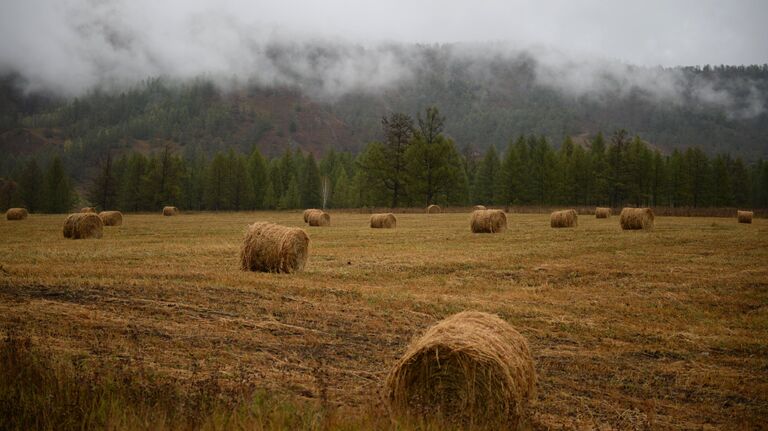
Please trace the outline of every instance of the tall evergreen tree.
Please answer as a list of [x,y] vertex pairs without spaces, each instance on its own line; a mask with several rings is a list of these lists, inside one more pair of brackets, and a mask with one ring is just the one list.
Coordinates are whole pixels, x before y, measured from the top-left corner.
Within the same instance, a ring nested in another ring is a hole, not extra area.
[[300,206],[306,208],[314,208],[322,206],[321,183],[321,179],[319,169],[314,157],[313,154],[310,153],[305,160],[302,178],[302,182],[299,187],[300,191]]
[[18,194],[22,205],[30,212],[38,212],[43,206],[43,174],[34,157],[25,164],[18,181]]
[[501,163],[496,150],[494,146],[490,146],[483,159],[478,166],[476,176],[473,187],[473,201],[479,204],[494,205],[502,203],[501,193],[502,187]]
[[111,154],[108,152],[105,160],[102,164],[102,168],[97,176],[92,182],[88,192],[88,199],[90,203],[103,210],[116,208],[118,193],[118,185],[114,173]]
[[44,185],[44,208],[47,213],[64,213],[69,211],[77,202],[77,197],[72,186],[70,178],[66,173],[60,158],[56,155],[48,166],[45,176]]
[[253,182],[254,206],[259,209],[264,208],[265,196],[267,191],[268,181],[268,173],[267,162],[258,149],[254,148],[249,159],[249,170],[252,182]]

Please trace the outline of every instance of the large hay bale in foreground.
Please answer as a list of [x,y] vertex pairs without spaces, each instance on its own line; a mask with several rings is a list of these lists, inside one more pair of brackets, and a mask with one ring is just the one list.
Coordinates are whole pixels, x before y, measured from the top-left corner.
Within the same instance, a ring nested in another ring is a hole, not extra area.
[[173,206],[165,206],[162,212],[163,216],[173,216],[178,215],[179,211],[177,207]]
[[573,209],[566,210],[556,211],[551,214],[550,221],[551,227],[555,228],[568,227],[576,227],[578,224],[578,219],[577,212]]
[[102,238],[104,225],[101,218],[97,214],[91,213],[75,213],[69,215],[65,221],[63,229],[63,234],[65,238],[76,239],[86,239],[93,238],[97,239]]
[[442,208],[438,205],[434,204],[427,206],[426,212],[429,214],[437,213],[441,213],[442,212]]
[[118,226],[122,225],[123,217],[121,211],[103,211],[98,214],[102,221],[105,226]]
[[597,207],[595,211],[595,216],[600,219],[604,218],[608,218],[612,215],[612,211],[611,208],[603,207]]
[[620,225],[623,230],[648,230],[653,228],[655,217],[653,211],[649,208],[636,208],[624,207],[620,214]]
[[373,214],[370,219],[370,228],[396,228],[397,219],[394,214],[390,213],[384,214]]
[[477,210],[472,213],[470,221],[470,225],[472,233],[496,233],[504,231],[507,227],[507,221],[505,213],[500,210],[493,209],[489,210]]
[[319,227],[330,226],[330,215],[323,211],[319,211],[310,212],[308,215],[308,222],[309,226]]
[[301,271],[304,267],[308,256],[309,238],[305,231],[299,228],[292,228],[266,222],[258,222],[249,226],[246,232],[240,252],[241,270],[252,271],[287,273]]
[[473,207],[473,211],[482,210],[486,210],[487,208],[483,205],[476,205]]
[[314,212],[322,212],[321,210],[317,209],[305,209],[303,213],[303,219],[305,223],[308,223],[309,221],[309,215],[313,213]]
[[494,315],[480,312],[466,311],[449,317],[428,329],[422,337],[411,343],[406,352],[389,374],[385,383],[385,397],[393,414],[421,418],[435,417],[464,428],[516,429],[524,416],[529,401],[534,398],[536,378],[532,357],[526,339],[505,321]]
[[96,213],[96,209],[93,207],[84,207],[80,209],[80,213]]
[[27,218],[29,213],[26,208],[9,208],[6,213],[6,220],[22,220]]
[[750,224],[752,223],[753,213],[752,211],[742,211],[738,210],[737,213],[737,219],[739,223],[745,223]]

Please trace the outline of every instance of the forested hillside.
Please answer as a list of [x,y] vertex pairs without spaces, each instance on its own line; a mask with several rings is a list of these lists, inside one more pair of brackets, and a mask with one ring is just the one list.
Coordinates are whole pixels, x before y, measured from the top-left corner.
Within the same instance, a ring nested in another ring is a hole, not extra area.
[[[317,197],[324,190],[327,206],[455,204],[617,204],[627,203],[678,206],[765,205],[764,159],[768,156],[768,65],[655,69],[624,66],[599,72],[581,64],[551,66],[526,53],[473,55],[448,45],[411,47],[397,54],[407,70],[387,85],[364,86],[333,93],[316,91],[329,83],[298,79],[293,84],[223,83],[207,77],[183,81],[152,77],[129,88],[97,89],[72,99],[41,91],[25,91],[25,77],[12,73],[0,80],[0,175],[3,179],[3,206],[19,202],[35,208],[37,199],[24,195],[36,180],[43,195],[44,177],[66,175],[68,184],[62,187],[49,177],[51,194],[56,187],[72,188],[72,200],[131,210],[152,210],[165,202],[198,209],[287,208],[322,204]],[[439,112],[435,136],[426,136],[417,114],[433,112]],[[318,50],[311,61],[320,64],[339,55],[332,50]],[[107,191],[93,192],[102,176],[115,179]],[[421,178],[418,174],[434,164],[437,177]],[[318,166],[318,178],[308,177],[310,157]],[[231,199],[218,196],[228,186],[238,190]],[[397,122],[405,128],[397,140],[390,135]],[[210,187],[221,170],[219,189]],[[398,166],[386,166],[395,156]]]

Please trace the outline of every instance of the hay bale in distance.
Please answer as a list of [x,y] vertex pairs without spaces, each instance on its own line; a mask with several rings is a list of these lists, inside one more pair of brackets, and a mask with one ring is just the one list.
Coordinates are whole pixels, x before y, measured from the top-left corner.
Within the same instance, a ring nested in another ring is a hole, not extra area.
[[105,226],[118,226],[122,225],[123,217],[121,211],[103,211],[98,214],[102,221]]
[[319,211],[310,212],[308,215],[308,222],[309,226],[318,227],[324,227],[330,225],[330,215],[323,211]]
[[69,215],[65,221],[63,229],[63,234],[65,238],[76,239],[86,239],[93,238],[97,239],[102,238],[104,225],[101,218],[97,214],[91,213],[75,213]]
[[608,218],[612,215],[612,211],[611,208],[603,207],[597,207],[595,211],[595,214],[596,218]]
[[82,213],[96,213],[96,209],[93,207],[84,207],[79,211]]
[[573,209],[566,210],[556,211],[551,213],[550,220],[551,227],[555,228],[568,227],[576,227],[578,224],[578,219],[577,212]]
[[742,211],[738,210],[737,213],[737,219],[739,223],[743,223],[750,224],[752,223],[753,213],[752,211]]
[[510,325],[496,315],[471,311],[466,311],[451,316],[428,329],[421,338],[411,343],[406,352],[390,372],[385,383],[385,397],[392,413],[418,418],[436,417],[457,425],[461,428],[517,429],[529,403],[534,398],[536,379],[535,370],[527,340]]
[[473,211],[482,210],[486,210],[487,208],[483,205],[476,205],[473,207]]
[[178,215],[179,211],[177,207],[173,206],[165,206],[162,212],[163,216],[173,216]]
[[303,219],[305,223],[308,223],[309,221],[309,215],[313,213],[314,212],[322,212],[321,210],[317,209],[305,209],[303,213]]
[[248,226],[240,251],[241,269],[247,271],[289,273],[301,271],[304,267],[309,253],[309,238],[305,231],[299,228],[292,228],[266,222],[258,222]]
[[6,213],[6,220],[22,220],[27,218],[29,213],[26,208],[9,208]]
[[648,230],[653,228],[655,216],[651,208],[636,208],[624,207],[620,214],[620,225],[623,230]]
[[438,205],[434,204],[428,206],[426,211],[428,215],[429,214],[440,213],[442,212],[442,208]]
[[507,221],[505,213],[500,210],[493,209],[489,210],[477,210],[472,213],[470,220],[470,225],[472,233],[494,233],[503,232],[507,227]]
[[373,214],[370,219],[370,228],[396,228],[397,219],[393,213],[389,213],[381,214]]

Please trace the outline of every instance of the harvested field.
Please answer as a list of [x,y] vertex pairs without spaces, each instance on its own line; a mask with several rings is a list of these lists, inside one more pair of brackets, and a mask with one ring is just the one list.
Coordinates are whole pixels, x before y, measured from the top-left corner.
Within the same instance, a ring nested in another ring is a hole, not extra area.
[[530,418],[532,429],[641,429],[762,428],[768,415],[768,220],[756,217],[751,225],[734,223],[733,218],[694,218],[656,217],[653,231],[622,231],[618,223],[583,217],[577,229],[550,229],[547,214],[507,214],[509,229],[497,235],[473,235],[467,228],[467,212],[441,214],[439,224],[426,214],[397,214],[397,229],[370,229],[369,214],[334,213],[333,228],[311,230],[311,256],[301,274],[277,274],[240,271],[239,249],[247,225],[260,220],[292,227],[305,226],[296,212],[262,213],[190,213],[167,224],[155,214],[125,215],[129,222],[98,241],[69,241],[61,236],[62,215],[37,215],[23,223],[0,222],[0,338],[12,332],[57,355],[77,357],[82,367],[114,364],[126,369],[143,367],[170,381],[193,382],[213,378],[223,387],[248,384],[297,399],[326,404],[349,415],[384,415],[378,398],[388,371],[405,352],[412,338],[446,317],[466,309],[498,314],[528,340],[538,380]]

